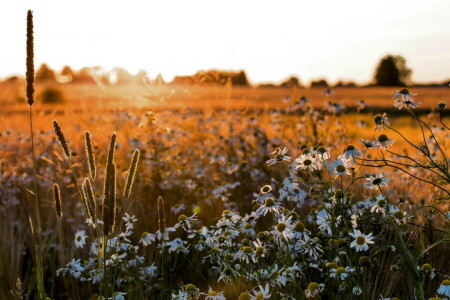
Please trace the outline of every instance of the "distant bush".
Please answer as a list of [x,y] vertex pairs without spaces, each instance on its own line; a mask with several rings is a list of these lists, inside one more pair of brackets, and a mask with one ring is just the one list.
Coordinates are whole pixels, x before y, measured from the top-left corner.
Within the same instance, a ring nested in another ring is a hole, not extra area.
[[46,87],[40,95],[40,101],[43,103],[55,104],[56,103],[62,103],[65,101],[63,92],[59,89],[54,87]]

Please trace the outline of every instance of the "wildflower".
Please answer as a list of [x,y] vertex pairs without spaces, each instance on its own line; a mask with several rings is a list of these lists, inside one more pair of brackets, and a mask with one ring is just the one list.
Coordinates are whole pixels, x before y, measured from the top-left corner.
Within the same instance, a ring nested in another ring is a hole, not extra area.
[[253,241],[253,244],[255,248],[255,254],[260,257],[265,257],[266,254],[268,254],[268,250],[267,249],[257,237],[256,241]]
[[259,288],[259,290],[255,290],[251,296],[251,298],[252,300],[261,299],[270,299],[271,296],[269,288],[269,284],[266,284],[264,288],[260,285],[258,286]]
[[75,235],[75,244],[77,248],[81,248],[85,245],[87,236],[84,230],[78,230]]
[[114,292],[112,297],[109,297],[108,300],[125,300],[125,297],[123,297],[127,294],[126,293],[120,292]]
[[353,286],[352,293],[355,295],[360,295],[362,294],[362,290],[361,287],[357,286],[355,286],[354,288]]
[[265,216],[268,212],[279,213],[282,208],[277,202],[276,200],[275,200],[271,197],[270,197],[266,199],[263,205],[262,205],[256,210],[256,214],[260,216],[263,215]]
[[353,214],[351,216],[351,223],[353,228],[357,228],[357,224],[358,216],[359,215]]
[[154,240],[155,242],[155,235],[151,234],[147,232],[143,232],[145,233],[142,233],[141,238],[139,241],[141,243],[145,246],[146,246],[150,245]]
[[330,165],[329,169],[332,175],[338,177],[336,176],[342,175],[340,176],[347,174],[347,175],[351,175],[350,170],[352,163],[351,161],[343,158],[339,158],[341,159],[336,160]]
[[430,279],[433,279],[435,276],[434,268],[432,268],[432,266],[430,264],[426,263],[424,264],[420,267],[420,269],[421,271],[428,275],[429,275]]
[[337,267],[339,268],[334,268],[330,270],[330,277],[333,278],[337,278],[343,280],[344,280],[348,277],[349,273],[354,272],[354,269],[349,267]]
[[382,130],[384,130],[384,126],[390,126],[390,123],[387,117],[386,113],[383,113],[383,115],[376,115],[374,118],[374,122],[376,126],[375,129],[375,131]]
[[281,222],[276,225],[275,229],[272,233],[276,236],[285,240],[289,240],[293,238],[294,238],[294,234],[289,228],[286,222]]
[[391,180],[381,173],[376,173],[376,175],[375,176],[371,176],[365,179],[369,182],[365,182],[364,187],[367,189],[376,189],[382,186],[387,186],[387,182],[388,182]]
[[179,293],[177,294],[172,293],[171,295],[171,299],[174,300],[184,300],[188,299],[188,294],[184,291],[181,290],[177,292]]
[[268,194],[272,191],[272,187],[269,185],[264,185],[260,190],[261,194]]
[[353,233],[349,233],[349,235],[353,237],[355,239],[350,245],[351,248],[355,248],[357,252],[362,251],[368,250],[369,249],[369,245],[367,244],[374,244],[373,240],[372,233],[368,234],[369,235],[363,234],[362,234],[360,230],[354,229]]
[[358,111],[363,109],[367,107],[367,105],[365,101],[366,100],[360,99],[357,100],[357,105],[356,103]]
[[200,295],[199,289],[193,284],[187,284],[185,287],[185,291],[187,294],[187,299],[198,299]]
[[80,259],[73,259],[65,266],[67,267],[58,269],[57,274],[58,276],[62,274],[66,274],[68,271],[73,278],[78,278],[80,277],[82,272],[86,269],[85,268],[81,266]]
[[344,151],[342,155],[345,159],[352,159],[361,155],[359,151],[352,145],[348,145],[344,150]]
[[238,299],[239,300],[251,300],[251,298],[250,294],[246,293],[248,292],[244,292],[242,293],[241,293]]
[[288,148],[286,147],[285,146],[282,150],[281,147],[275,151],[271,153],[272,157],[273,158],[266,161],[268,162],[266,162],[268,166],[271,166],[277,163],[278,162],[285,162],[289,163],[291,161],[291,157],[287,156],[286,153],[288,152]]
[[328,88],[321,93],[325,96],[330,96],[333,92],[330,88]]
[[385,214],[386,210],[387,204],[385,197],[381,194],[379,194],[375,199],[371,205],[371,207],[370,211],[373,212],[378,212],[384,214]]
[[307,289],[305,290],[305,294],[307,298],[312,298],[319,294],[323,289],[325,285],[323,284],[319,284],[315,282],[310,282],[308,285]]
[[131,216],[127,213],[125,213],[125,217],[124,215],[123,219],[125,222],[125,226],[127,231],[132,230],[134,227],[133,223],[137,221],[137,219],[134,215],[132,216]]
[[303,170],[308,169],[311,171],[318,169],[317,164],[315,159],[311,153],[307,153],[309,154],[303,154],[298,157],[295,161],[297,163],[296,168],[297,169],[301,169]]
[[365,140],[360,138],[359,140],[364,144],[366,148],[375,148],[380,147],[380,145],[377,140],[369,141]]
[[167,227],[162,230],[163,231],[158,230],[156,233],[156,238],[157,236],[158,240],[169,240],[169,236],[170,232],[175,232],[176,230],[176,228],[172,227]]
[[342,217],[343,216],[338,216],[334,218],[324,209],[323,209],[317,213],[317,218],[316,222],[318,226],[321,231],[328,234],[328,235],[332,235],[332,224],[334,221],[336,226],[338,226],[341,221]]
[[446,280],[448,279],[444,280],[443,280],[437,291],[438,294],[445,295],[450,297],[450,280]]
[[418,94],[414,94],[410,93],[408,89],[404,88],[399,91],[396,92],[392,95],[395,97],[399,97],[401,98],[395,100],[393,105],[399,109],[405,108],[408,109],[412,108],[416,108],[420,103],[415,101],[412,97]]
[[395,140],[388,138],[385,134],[381,134],[378,138],[378,141],[381,146],[384,150],[387,150],[395,141]]
[[157,274],[157,267],[153,264],[147,267],[143,268],[141,268],[139,272],[141,274],[139,275],[146,276],[155,277]]
[[306,193],[301,189],[300,188],[298,183],[291,177],[289,178],[285,178],[282,184],[282,188],[280,189],[279,190],[279,200],[281,201],[285,200],[289,201],[296,202],[299,207],[305,203],[303,200],[306,198]]
[[226,299],[223,294],[223,292],[217,292],[215,291],[210,287],[209,286],[208,293],[203,293],[201,294],[206,295],[205,300],[226,300]]
[[322,146],[320,148],[319,146],[316,152],[318,153],[316,153],[319,158],[323,160],[326,160],[330,158],[330,154],[326,148]]

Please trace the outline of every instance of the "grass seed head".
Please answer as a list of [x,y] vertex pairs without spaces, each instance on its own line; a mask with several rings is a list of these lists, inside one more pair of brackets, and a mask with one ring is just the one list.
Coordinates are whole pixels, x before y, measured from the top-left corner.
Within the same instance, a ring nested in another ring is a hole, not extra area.
[[62,212],[62,208],[60,190],[59,185],[55,183],[53,186],[53,194],[55,210],[56,214],[58,218],[61,218],[63,214]]
[[128,173],[126,181],[124,193],[124,197],[127,198],[130,196],[133,183],[137,168],[140,153],[138,149],[136,149],[133,154],[129,169],[128,168]]
[[65,155],[69,160],[71,157],[71,156],[69,148],[68,143],[62,131],[61,127],[57,121],[55,120],[53,120],[53,124],[55,132],[56,135]]
[[96,176],[96,172],[95,157],[93,151],[92,140],[91,135],[87,130],[85,133],[85,142],[86,152],[88,160],[88,164],[90,175],[92,180],[94,180]]
[[26,63],[26,96],[28,105],[31,106],[34,102],[34,89],[35,91],[34,84],[35,79],[34,68],[34,44],[33,21],[33,15],[31,10],[28,10],[27,17],[27,33],[26,46],[27,50]]

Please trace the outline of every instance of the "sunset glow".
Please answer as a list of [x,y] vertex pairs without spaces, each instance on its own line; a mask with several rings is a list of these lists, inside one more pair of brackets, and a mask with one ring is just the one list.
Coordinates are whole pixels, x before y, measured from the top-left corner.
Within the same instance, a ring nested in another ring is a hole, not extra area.
[[168,81],[176,74],[191,74],[201,69],[217,68],[234,70],[246,69],[252,82],[279,81],[290,75],[298,75],[304,82],[323,76],[333,81],[340,79],[367,82],[372,78],[374,68],[380,57],[388,53],[404,55],[413,71],[412,79],[418,82],[443,80],[449,77],[450,61],[450,2],[444,0],[438,1],[313,1],[250,1],[134,1],[126,6],[108,1],[81,1],[71,2],[46,0],[42,1],[2,1],[0,5],[0,21],[2,46],[0,62],[0,77],[23,73],[25,33],[23,17],[27,9],[33,9],[37,23],[35,30],[36,38],[36,64],[47,62],[52,68],[59,69],[66,64],[78,69],[84,66],[103,66],[106,70],[118,65],[134,72],[144,68],[153,78],[160,72]]

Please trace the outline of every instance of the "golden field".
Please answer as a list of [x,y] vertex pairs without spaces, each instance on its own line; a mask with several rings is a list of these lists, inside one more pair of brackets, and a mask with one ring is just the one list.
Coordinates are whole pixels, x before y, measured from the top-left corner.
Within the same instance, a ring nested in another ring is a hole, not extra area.
[[[245,292],[255,296],[268,284],[272,298],[309,299],[308,290],[313,282],[324,283],[320,289],[323,299],[379,299],[379,295],[412,299],[419,282],[422,295],[433,296],[449,274],[448,222],[445,217],[448,206],[447,184],[430,171],[446,174],[446,169],[406,167],[413,175],[433,182],[443,189],[415,179],[398,169],[387,167],[352,167],[352,174],[333,176],[329,164],[353,144],[366,159],[395,160],[406,164],[409,157],[426,164],[450,154],[447,134],[439,122],[437,103],[450,97],[449,88],[419,88],[410,90],[421,104],[420,119],[438,126],[433,129],[444,150],[443,155],[430,140],[430,133],[424,127],[424,136],[433,152],[429,159],[412,146],[422,141],[421,125],[404,110],[394,109],[392,95],[398,88],[335,88],[329,96],[323,95],[324,89],[245,88],[213,86],[118,86],[58,85],[64,102],[42,105],[40,95],[46,87],[37,86],[37,100],[32,106],[41,228],[40,234],[46,294],[53,299],[120,299],[119,290],[128,299],[209,299],[208,286],[220,292],[229,299],[236,299]],[[3,84],[0,88],[0,145],[1,191],[0,298],[7,299],[16,292],[18,298],[34,299],[36,289],[32,253],[33,244],[28,219],[35,214],[33,167],[30,151],[29,105],[20,101],[25,86]],[[109,138],[114,131],[117,135],[115,161],[117,173],[117,211],[115,232],[108,237],[116,243],[107,253],[110,258],[105,280],[97,281],[95,265],[89,259],[104,260],[88,249],[91,244],[80,248],[74,244],[74,236],[80,229],[88,232],[88,243],[99,243],[98,232],[85,224],[86,214],[77,188],[89,174],[83,137],[85,131],[91,132],[98,171],[96,179],[92,178],[100,220]],[[292,160],[320,147],[324,146],[332,157],[317,170],[298,170],[291,178],[287,165],[268,166],[266,162],[279,147],[288,147]],[[301,246],[275,239],[259,240],[267,232],[275,237],[281,232],[279,224],[295,227],[291,212],[295,213],[311,236],[301,236]],[[350,246],[352,227],[348,219],[359,212],[363,221],[358,228],[376,235],[375,244],[362,253]],[[249,221],[247,215],[265,206],[260,189],[268,183],[274,191],[273,195],[285,210],[262,216],[257,222]],[[140,158],[131,198],[122,197],[133,149],[140,150]],[[389,203],[406,214],[399,221],[389,214],[371,211],[374,204],[370,198],[383,194]],[[161,208],[165,213],[164,221],[178,230],[170,235],[171,239],[159,238],[146,248],[140,241],[141,234],[162,232]],[[376,140],[383,133],[396,142],[388,150],[405,157],[399,158],[380,148],[366,149],[359,139]],[[391,127],[402,133],[408,141],[391,130],[375,131],[374,114],[387,112]],[[64,157],[52,124],[56,119],[61,126],[71,151],[71,160]],[[366,178],[379,172],[390,178],[388,185],[372,189],[365,187]],[[55,214],[52,187],[55,182],[61,187],[63,217],[59,220]],[[251,233],[237,221],[219,233],[217,222],[227,223],[235,214],[243,218],[257,232]],[[328,206],[329,211],[330,232],[316,224]],[[132,256],[145,257],[141,265],[157,267],[153,273],[130,263]],[[194,214],[198,219],[191,229],[182,230],[183,218]],[[432,278],[420,267],[429,262],[437,274]],[[323,254],[305,252],[313,239]],[[129,221],[121,219],[126,212],[138,219],[129,231]],[[347,268],[348,277],[334,277],[339,265]],[[327,101],[339,104],[339,112],[322,108]],[[81,258],[72,268],[80,267],[80,274],[66,266],[71,259]],[[287,183],[294,188],[288,198],[281,200]],[[372,267],[362,267],[361,256],[370,258]],[[309,100],[308,105],[294,106],[303,95]],[[268,247],[265,257],[257,257],[258,247]],[[357,109],[356,102],[362,98],[369,107]],[[163,196],[165,207],[158,207],[157,198]],[[304,194],[298,202],[286,200]],[[336,262],[336,269],[325,267],[332,261]],[[345,192],[343,199],[336,196],[339,189]],[[18,278],[23,283],[20,291],[16,284]],[[187,291],[190,282],[197,290]],[[119,242],[128,245],[126,249],[119,248]],[[274,277],[260,277],[267,271]],[[368,209],[358,208],[358,203],[366,205]],[[198,248],[203,242],[211,248]],[[444,211],[444,218],[433,209]],[[115,262],[111,258],[124,255]],[[229,281],[217,280],[225,276]]]

